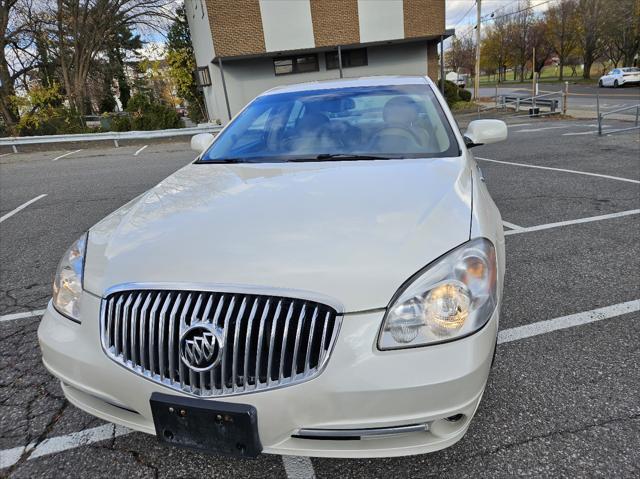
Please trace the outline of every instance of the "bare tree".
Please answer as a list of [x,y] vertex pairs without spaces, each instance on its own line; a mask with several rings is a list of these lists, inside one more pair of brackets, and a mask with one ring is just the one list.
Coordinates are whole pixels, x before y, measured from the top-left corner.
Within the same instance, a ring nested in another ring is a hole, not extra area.
[[90,71],[98,55],[105,55],[118,40],[118,33],[124,29],[145,28],[161,30],[166,20],[172,17],[171,9],[173,0],[56,0],[55,24],[52,30],[65,90],[71,105],[81,112],[85,107],[85,87]]
[[447,67],[456,72],[460,72],[461,69],[464,73],[470,73],[473,71],[475,59],[475,48],[474,43],[471,37],[467,35],[459,37],[455,36],[452,40],[451,46],[445,54],[445,60]]
[[[17,123],[19,116],[15,106],[11,104],[11,99],[15,94],[16,82],[26,77],[24,76],[38,66],[39,60],[34,46],[33,33],[37,19],[33,12],[33,0],[0,0],[0,113],[6,125],[10,127]],[[23,86],[27,86],[27,82],[23,79]]]
[[582,53],[584,67],[583,72],[583,78],[590,79],[590,71],[592,66],[601,53],[603,44],[602,38],[603,28],[603,4],[602,0],[578,0],[578,14],[580,30],[580,45]]
[[618,0],[607,6],[603,21],[603,54],[616,68],[621,61],[626,67],[632,65],[634,59],[640,48],[640,0]]
[[576,14],[577,4],[576,0],[561,0],[556,4],[549,8],[545,14],[544,18],[547,24],[547,40],[553,47],[558,57],[559,63],[559,80],[563,80],[565,66],[569,55],[575,50],[578,41],[577,22],[577,18]]
[[[519,70],[520,81],[524,81],[524,73],[525,67],[529,59],[530,43],[530,33],[533,17],[530,1],[526,0],[525,2],[520,2],[512,15],[509,29],[510,47],[512,54],[514,66]],[[517,73],[514,68],[514,80]]]

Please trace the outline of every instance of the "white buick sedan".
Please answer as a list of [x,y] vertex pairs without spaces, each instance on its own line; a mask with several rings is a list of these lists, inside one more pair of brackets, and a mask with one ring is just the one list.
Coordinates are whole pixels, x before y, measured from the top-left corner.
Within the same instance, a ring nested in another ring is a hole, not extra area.
[[496,120],[472,121],[463,137],[435,84],[423,77],[374,77],[285,86],[271,90],[254,99],[217,137],[197,135],[191,143],[200,152],[196,160],[96,224],[70,247],[59,264],[52,299],[38,331],[45,367],[60,380],[67,399],[81,409],[110,422],[155,435],[164,443],[211,452],[252,457],[262,452],[305,456],[374,457],[419,454],[446,448],[463,437],[483,395],[495,350],[505,264],[502,220],[469,148],[506,139],[506,124]]

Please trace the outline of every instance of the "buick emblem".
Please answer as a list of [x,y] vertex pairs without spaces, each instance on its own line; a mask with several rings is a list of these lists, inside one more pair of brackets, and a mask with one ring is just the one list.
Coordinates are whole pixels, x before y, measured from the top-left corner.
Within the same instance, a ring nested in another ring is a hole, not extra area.
[[221,356],[221,342],[212,324],[200,322],[192,325],[180,336],[180,355],[181,359],[186,366],[193,371],[198,372],[208,371],[219,363]]

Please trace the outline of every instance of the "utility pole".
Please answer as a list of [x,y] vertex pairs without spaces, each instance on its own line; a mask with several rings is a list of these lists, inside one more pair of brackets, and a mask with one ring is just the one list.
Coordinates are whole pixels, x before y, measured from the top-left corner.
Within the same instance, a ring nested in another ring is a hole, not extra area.
[[474,93],[474,101],[477,101],[479,94],[480,65],[480,53],[481,31],[481,0],[476,0],[477,6],[476,44],[476,53],[475,70]]

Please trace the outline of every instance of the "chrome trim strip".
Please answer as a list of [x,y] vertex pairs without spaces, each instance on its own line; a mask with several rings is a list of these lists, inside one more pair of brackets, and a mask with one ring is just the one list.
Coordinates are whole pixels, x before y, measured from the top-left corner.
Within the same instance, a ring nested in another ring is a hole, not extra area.
[[315,326],[318,314],[318,306],[316,306],[312,315],[310,328],[309,337],[306,350],[303,373],[305,376],[309,373],[310,367],[310,355],[313,344],[314,334],[315,330]]
[[299,290],[288,288],[281,288],[253,285],[240,285],[228,283],[206,283],[144,282],[133,282],[114,285],[106,289],[102,295],[103,299],[116,292],[139,290],[172,290],[176,291],[185,290],[203,292],[238,294],[281,297],[286,298],[314,302],[328,306],[334,309],[339,316],[345,314],[344,307],[340,302],[335,299],[322,294],[304,290]]
[[289,326],[291,318],[293,314],[293,302],[291,302],[287,314],[285,321],[284,328],[284,335],[281,346],[281,352],[279,366],[278,383],[282,382],[284,375],[284,360],[286,355],[286,351],[288,340]]
[[264,324],[269,312],[271,304],[272,299],[269,297],[266,301],[262,316],[260,320],[258,341],[256,362],[255,377],[255,389],[258,389],[260,386],[260,378],[261,360],[263,345],[264,328]]
[[306,304],[303,304],[297,324],[296,335],[294,345],[294,351],[292,361],[290,377],[293,381],[297,373],[297,362],[299,350],[300,336],[302,330],[302,326],[306,317]]
[[249,314],[247,326],[247,330],[245,335],[245,339],[243,365],[243,385],[242,389],[243,391],[247,390],[248,385],[249,371],[249,353],[251,342],[254,318],[256,314],[257,306],[259,301],[259,297],[256,297],[253,302],[253,305]]
[[429,423],[421,424],[376,428],[350,429],[326,429],[304,428],[299,429],[294,436],[303,436],[303,438],[329,438],[333,437],[337,438],[354,437],[364,438],[371,437],[379,437],[392,436],[420,432],[425,432],[429,430]]
[[237,383],[238,349],[240,334],[240,330],[242,326],[243,319],[246,308],[247,302],[247,297],[245,296],[242,300],[234,327],[233,353],[232,360],[232,366],[231,385],[233,392],[237,391],[238,384]]

